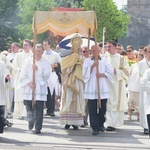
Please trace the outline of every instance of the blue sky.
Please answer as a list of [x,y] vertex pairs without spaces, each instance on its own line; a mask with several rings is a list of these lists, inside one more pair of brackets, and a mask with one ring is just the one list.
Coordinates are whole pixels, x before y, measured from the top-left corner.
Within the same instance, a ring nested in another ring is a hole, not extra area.
[[122,5],[126,5],[127,4],[127,0],[112,0],[117,4],[119,10],[120,9],[122,8]]

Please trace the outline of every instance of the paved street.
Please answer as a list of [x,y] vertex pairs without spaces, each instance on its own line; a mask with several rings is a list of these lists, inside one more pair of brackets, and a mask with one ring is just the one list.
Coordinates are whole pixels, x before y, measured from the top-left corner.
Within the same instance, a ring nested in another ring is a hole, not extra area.
[[[6,150],[10,149],[17,150],[53,150],[87,150],[85,149],[92,150],[104,149],[107,150],[138,150],[142,149],[146,150],[150,149],[150,140],[148,136],[143,134],[143,131],[141,127],[139,127],[139,122],[135,120],[135,116],[134,115],[134,120],[130,121],[127,119],[125,119],[125,125],[120,128],[119,128],[114,132],[109,132],[101,133],[97,136],[92,136],[91,134],[92,132],[89,126],[86,128],[79,128],[79,130],[75,131],[71,129],[67,131],[68,130],[64,130],[64,127],[59,125],[59,116],[58,112],[57,112],[55,117],[44,117],[44,123],[42,133],[39,135],[34,134],[30,131],[28,129],[27,121],[25,120],[20,120],[16,118],[12,119],[14,124],[11,128],[6,128],[4,134],[0,134],[0,150]],[[124,117],[127,118],[127,116]]]

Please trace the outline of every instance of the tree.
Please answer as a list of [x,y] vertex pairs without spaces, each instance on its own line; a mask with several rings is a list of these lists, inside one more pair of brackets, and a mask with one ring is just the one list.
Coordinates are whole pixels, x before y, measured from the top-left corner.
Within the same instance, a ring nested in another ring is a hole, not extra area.
[[77,7],[80,8],[78,7],[82,7],[82,3],[80,3],[84,0],[74,0],[73,4],[74,2],[74,4],[77,3]]
[[[42,11],[47,11],[54,7],[55,5],[55,4],[54,0],[47,0],[49,1],[43,0],[19,0],[18,2],[19,12],[18,16],[20,17],[21,21],[21,22],[17,27],[19,31],[19,33],[22,37],[23,38],[33,39],[33,34],[32,25],[34,12],[34,8],[35,4],[37,6],[37,10]],[[46,33],[45,33],[38,35],[38,41],[42,42],[41,41],[41,39],[45,38],[49,35],[47,31]]]
[[61,7],[71,7],[72,5],[71,1],[69,0],[55,0],[56,2],[56,6]]
[[[37,10],[42,11],[46,11],[50,10],[54,7],[72,7],[72,0],[31,0],[19,0],[18,2],[19,12],[18,16],[20,17],[21,21],[21,22],[17,27],[19,31],[19,35],[23,38],[33,39],[32,22],[33,22],[34,8],[35,4],[37,6]],[[55,41],[57,37],[52,36],[50,31],[47,31],[47,32],[40,34],[37,35],[37,42],[41,42],[40,43],[45,39],[51,36],[51,41],[52,40],[54,44],[54,40]],[[55,46],[56,42],[54,45]]]
[[9,39],[6,34],[5,31],[10,29],[10,23],[8,22],[6,22],[2,19],[0,19],[0,32],[1,30],[0,35],[0,51],[7,50],[8,47],[7,46],[8,39]]
[[[88,10],[92,10],[92,7],[94,4],[95,8],[97,17],[98,25],[98,29],[97,36],[99,41],[101,41],[102,40],[103,28],[106,27],[106,39],[113,39],[115,40],[122,36],[126,35],[127,27],[127,25],[130,19],[124,11],[118,10],[116,5],[115,4],[112,0],[106,0],[108,1],[102,0],[48,0],[22,0],[18,0],[19,14],[20,19],[21,17],[21,22],[17,27],[19,31],[19,35],[23,38],[26,38],[33,39],[32,22],[34,11],[34,5],[37,5],[38,10],[43,11],[47,11],[56,6],[57,7],[72,7],[78,3],[78,7],[82,5],[84,9]],[[45,33],[38,35],[38,41],[40,42],[49,35],[49,31]]]
[[127,15],[122,11],[117,9],[117,7],[113,1],[111,0],[106,0],[108,1],[102,0],[83,0],[83,2],[82,3],[84,8],[88,10],[91,10],[93,5],[95,6],[96,16],[97,14],[98,28],[97,37],[100,42],[102,39],[103,32],[103,28],[106,27],[106,32],[105,36],[106,40],[107,40],[111,39],[116,40],[121,36],[125,36],[126,35],[127,27],[128,22],[129,24],[130,19],[128,15]]
[[6,50],[13,41],[17,41],[18,37],[16,26],[19,22],[19,20],[16,14],[18,10],[17,7],[16,2],[17,4],[18,0],[12,0],[14,1],[6,0],[1,0],[0,11],[0,32],[1,30],[0,35],[0,49],[1,51]]

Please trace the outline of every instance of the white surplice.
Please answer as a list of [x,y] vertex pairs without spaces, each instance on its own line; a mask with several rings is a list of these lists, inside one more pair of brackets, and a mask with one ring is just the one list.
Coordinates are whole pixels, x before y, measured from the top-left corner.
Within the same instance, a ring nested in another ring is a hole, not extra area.
[[128,98],[129,100],[128,105],[128,109],[133,109],[137,111],[138,113],[139,111],[139,101],[140,89],[140,85],[139,72],[138,63],[135,63],[131,65],[130,70],[130,74],[128,82]]
[[[147,119],[145,109],[146,111],[145,104],[145,93],[146,95],[145,91],[143,91],[142,87],[140,90],[140,126],[144,128],[148,129]],[[144,59],[140,61],[138,65],[139,67],[139,78],[141,79],[143,76],[144,72],[148,69],[150,65],[150,61],[148,61],[145,57]]]
[[[6,103],[5,110],[5,114],[6,116],[8,112],[10,112],[11,103],[9,97],[10,95],[9,90],[12,80],[12,75],[11,77],[11,81],[9,81],[9,85],[7,88],[6,90],[5,88],[6,92],[5,90],[6,98],[5,96]],[[0,62],[1,60],[3,64],[4,62],[6,69],[7,67],[9,74],[11,72],[11,68],[10,70],[11,66],[11,63],[7,57],[5,56],[7,55],[1,54],[0,57]],[[8,85],[8,83],[6,84],[4,85]]]
[[43,56],[43,57],[49,61],[50,63],[51,64],[60,63],[61,59],[60,55],[56,52],[52,50],[48,50],[50,51],[44,51]]
[[[60,63],[61,59],[60,55],[56,52],[52,50],[48,50],[50,51],[44,51],[43,56],[43,57],[49,61],[50,65],[51,65],[55,64]],[[50,91],[51,94],[53,94],[54,89],[56,93],[54,94],[58,94],[58,89],[60,85],[59,85],[58,81],[58,77],[54,71],[50,76],[47,82],[47,86],[49,87]]]
[[148,69],[144,72],[143,78],[142,76],[140,83],[141,87],[141,90],[142,88],[145,92],[145,99],[144,104],[146,116],[148,114],[150,114],[150,68]]
[[[83,70],[83,75],[85,84],[85,88],[84,97],[86,99],[98,99],[98,92],[97,83],[96,70],[96,66],[92,71],[92,73],[90,73],[90,69],[92,65],[94,62],[95,61],[90,58],[86,58],[84,61]],[[103,73],[107,76],[99,79],[100,91],[100,98],[102,99],[106,99],[110,98],[110,91],[109,87],[108,82],[113,82],[113,75],[114,77],[113,69],[107,58],[103,57],[101,57],[101,59],[99,61],[99,65],[98,67],[99,73]]]
[[10,81],[6,83],[5,80],[6,75],[8,75],[9,74],[10,76],[10,73],[6,66],[5,62],[0,60],[0,104],[1,106],[5,106],[5,111],[4,109],[5,113],[5,118],[7,114],[7,106],[9,106],[8,102],[9,100],[9,95],[8,90]]
[[131,65],[130,70],[130,74],[128,82],[128,90],[130,91],[139,92],[140,90],[140,85],[139,74],[139,70],[138,63],[135,63]]
[[109,82],[110,89],[111,95],[112,96],[108,99],[107,106],[106,117],[107,125],[116,128],[114,127],[118,127],[122,125],[123,125],[124,117],[124,111],[126,111],[128,107],[128,102],[126,96],[126,83],[128,79],[129,75],[129,66],[127,62],[124,57],[119,54],[115,53],[117,54],[113,54],[115,55],[108,54],[108,59],[112,66],[112,67],[116,69],[116,73],[114,77],[114,82]]
[[8,88],[6,81],[5,83],[5,78],[8,73],[9,75],[9,71],[6,67],[5,63],[4,62],[0,60],[0,105],[6,105],[7,97],[6,92],[7,86]]
[[61,85],[59,84],[58,77],[56,73],[57,72],[52,72],[50,75],[50,76],[47,81],[47,84],[50,90],[51,94],[52,95],[55,89],[55,94],[58,96],[60,96],[61,90],[60,92],[61,88]]
[[[47,99],[47,84],[46,84],[51,72],[49,68],[50,64],[46,59],[42,58],[38,61],[35,61],[35,65],[38,67],[38,71],[35,71],[35,86],[36,84],[35,93],[35,100],[46,101]],[[33,82],[33,73],[32,64],[33,66],[32,58],[28,58],[24,63],[24,64],[21,70],[20,77],[20,85],[23,89],[23,99],[26,100],[32,100],[32,90],[29,86],[28,83]]]

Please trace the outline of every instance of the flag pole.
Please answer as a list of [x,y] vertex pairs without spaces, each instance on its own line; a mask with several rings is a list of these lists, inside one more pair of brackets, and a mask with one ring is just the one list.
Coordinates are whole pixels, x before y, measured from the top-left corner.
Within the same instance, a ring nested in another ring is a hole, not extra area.
[[[34,35],[34,39],[33,52],[33,65],[35,65],[35,54],[36,40],[37,35],[36,22],[36,12],[37,8],[35,4],[34,9],[34,30],[33,31]],[[32,94],[32,109],[34,106],[35,92],[35,89],[33,89]],[[35,84],[35,71],[33,68],[33,73],[32,80],[34,86]]]

